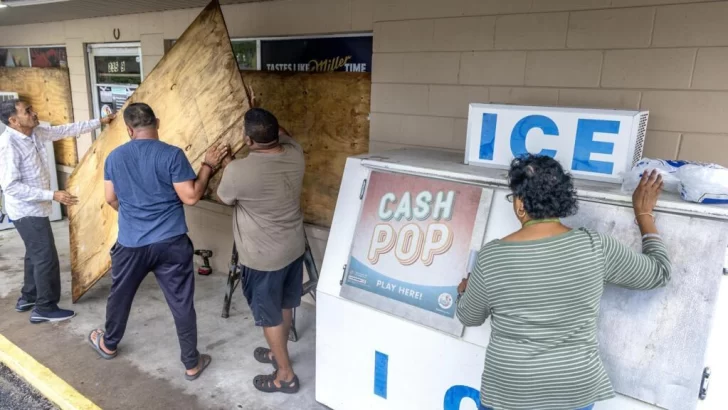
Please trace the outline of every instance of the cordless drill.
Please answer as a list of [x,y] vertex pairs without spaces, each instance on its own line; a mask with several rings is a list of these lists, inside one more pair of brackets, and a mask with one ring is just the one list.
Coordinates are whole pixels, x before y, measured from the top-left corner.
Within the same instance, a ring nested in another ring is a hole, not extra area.
[[213,256],[213,252],[210,250],[196,250],[194,253],[199,256],[203,259],[203,264],[198,269],[198,274],[205,276],[212,274],[212,269],[210,265],[209,259]]

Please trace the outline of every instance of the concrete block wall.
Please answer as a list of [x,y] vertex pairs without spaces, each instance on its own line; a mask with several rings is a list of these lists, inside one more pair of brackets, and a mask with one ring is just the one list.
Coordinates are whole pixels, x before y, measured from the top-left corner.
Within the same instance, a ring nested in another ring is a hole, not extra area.
[[435,0],[376,0],[374,15],[375,52],[373,65],[371,151],[407,146],[431,147],[462,151],[464,146],[468,102],[483,102],[650,110],[651,114],[645,156],[708,161],[728,165],[728,55],[728,1],[673,0],[458,0],[447,2]]

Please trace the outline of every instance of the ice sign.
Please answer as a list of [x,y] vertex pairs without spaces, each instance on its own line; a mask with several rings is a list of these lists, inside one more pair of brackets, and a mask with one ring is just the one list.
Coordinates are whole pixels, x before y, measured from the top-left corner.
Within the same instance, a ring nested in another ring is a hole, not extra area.
[[547,155],[556,159],[577,178],[598,180],[619,183],[623,172],[631,169],[632,165],[641,159],[649,112],[605,110],[484,104],[470,104],[465,164],[507,168],[513,158],[529,153]]

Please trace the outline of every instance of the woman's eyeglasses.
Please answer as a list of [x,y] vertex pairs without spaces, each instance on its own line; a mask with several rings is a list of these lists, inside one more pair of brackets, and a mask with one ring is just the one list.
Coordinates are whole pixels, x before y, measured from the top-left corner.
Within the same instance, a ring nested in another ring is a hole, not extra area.
[[506,198],[508,202],[513,203],[514,198],[514,194],[510,193],[512,194],[508,194],[507,193]]

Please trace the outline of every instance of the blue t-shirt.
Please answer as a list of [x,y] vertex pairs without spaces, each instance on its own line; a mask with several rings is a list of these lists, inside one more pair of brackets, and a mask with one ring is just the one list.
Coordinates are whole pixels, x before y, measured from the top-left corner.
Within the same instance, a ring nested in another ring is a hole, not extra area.
[[172,184],[196,179],[196,175],[185,155],[181,149],[157,140],[133,140],[113,150],[105,161],[104,179],[112,182],[119,202],[119,226],[118,243],[126,247],[141,247],[187,233],[188,229],[186,224],[183,205]]

